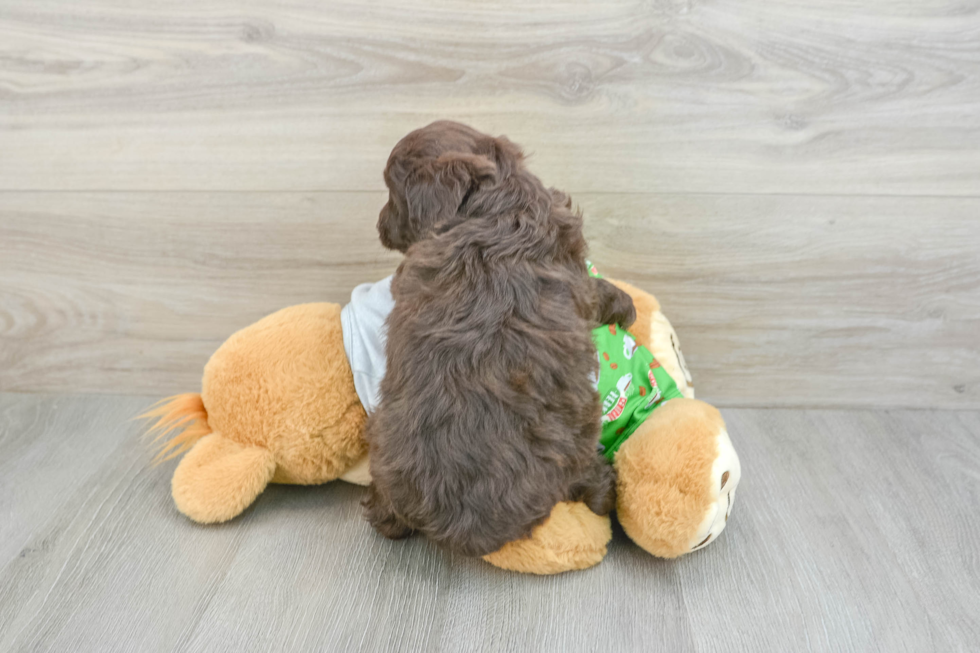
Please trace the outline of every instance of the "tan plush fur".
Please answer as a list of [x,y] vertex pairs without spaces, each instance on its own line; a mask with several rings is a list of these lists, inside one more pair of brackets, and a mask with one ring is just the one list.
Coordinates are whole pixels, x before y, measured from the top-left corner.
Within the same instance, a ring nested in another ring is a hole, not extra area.
[[679,345],[676,335],[670,323],[661,311],[661,307],[655,297],[625,282],[614,280],[609,280],[617,287],[631,296],[636,309],[637,319],[630,329],[637,342],[649,350],[673,379],[681,393],[688,398],[694,398],[693,385],[681,359]]
[[215,352],[205,368],[201,395],[180,395],[146,414],[160,419],[155,427],[162,435],[184,426],[190,427],[167,442],[162,451],[175,455],[193,446],[175,471],[172,485],[173,497],[179,510],[195,521],[206,523],[225,521],[239,515],[269,483],[316,484],[336,479],[367,452],[363,431],[366,416],[354,390],[352,375],[343,348],[339,305],[322,303],[293,306],[277,312],[234,334]]
[[[142,416],[156,420],[150,431],[162,443],[160,457],[168,458],[187,452],[173,474],[172,494],[179,511],[204,524],[230,520],[247,508],[269,483],[319,484],[347,475],[353,482],[368,483],[363,434],[366,416],[354,390],[352,374],[344,352],[339,305],[321,303],[295,306],[279,311],[232,335],[214,354],[205,368],[201,394],[177,395],[152,408]],[[615,462],[619,475],[617,513],[627,533],[635,542],[656,556],[673,557],[687,552],[711,501],[711,468],[717,455],[715,437],[723,424],[717,411],[705,403],[675,398],[659,409],[621,448]],[[528,539],[512,542],[484,558],[494,566],[527,573],[550,574],[590,567],[603,559],[611,534],[609,518],[594,515],[584,504],[560,503]],[[632,296],[637,310],[635,337],[643,345],[669,342],[656,298],[627,284],[613,282]],[[680,366],[672,346],[651,350],[673,377]]]
[[269,448],[274,453],[276,465],[273,483],[316,484],[336,479],[367,451],[363,431],[366,415],[354,389],[353,378],[344,350],[340,318],[341,307],[335,304],[318,303],[293,306],[274,313],[232,335],[214,354],[205,367],[202,385],[202,396],[211,429],[236,442]]
[[625,531],[635,543],[656,556],[670,558],[687,553],[707,511],[714,500],[712,466],[718,455],[717,436],[724,426],[720,413],[712,406],[694,399],[678,398],[667,402],[653,413],[620,448],[614,461],[618,472],[617,497],[617,516]]
[[639,289],[625,282],[609,279],[612,284],[629,295],[633,300],[636,311],[636,319],[629,329],[637,343],[649,349],[652,335],[652,315],[660,310],[660,305],[654,296]]
[[176,468],[172,481],[172,495],[176,505],[181,512],[200,523],[216,523],[226,521],[240,514],[265,488],[276,470],[274,454],[267,448],[256,446],[245,446],[223,437],[217,433],[212,433],[199,440]]
[[555,505],[548,520],[536,528],[530,538],[511,542],[495,552],[482,557],[488,562],[503,569],[536,574],[552,574],[591,567],[604,559],[612,534],[609,516],[598,516],[581,503],[562,502]]
[[693,399],[694,394],[693,382],[686,368],[681,352],[678,338],[670,322],[662,312],[658,311],[651,316],[651,338],[648,348],[661,363],[674,380],[679,390],[685,397]]

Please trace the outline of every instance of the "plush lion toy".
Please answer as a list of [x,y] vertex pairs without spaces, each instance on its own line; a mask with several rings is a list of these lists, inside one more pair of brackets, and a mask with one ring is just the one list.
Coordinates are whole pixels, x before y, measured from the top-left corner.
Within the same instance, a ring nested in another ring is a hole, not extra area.
[[[364,427],[367,418],[345,350],[340,305],[315,302],[282,309],[233,334],[213,355],[204,368],[201,392],[168,398],[141,417],[158,419],[150,431],[163,443],[159,458],[171,458],[186,452],[172,478],[172,495],[179,511],[198,523],[225,522],[242,513],[270,483],[313,485],[339,479],[363,485],[370,483]],[[653,296],[627,284],[613,281],[633,298],[638,317],[628,334],[610,326],[604,339],[595,334],[601,370],[596,385],[603,400],[603,428],[600,450],[618,470],[616,515],[631,540],[655,556],[671,558],[702,548],[715,539],[725,527],[740,478],[740,464],[718,410],[695,399],[675,333]],[[503,569],[540,574],[551,574],[593,566],[602,560],[611,537],[610,517],[594,515],[583,503],[562,502],[528,539],[513,541],[483,559]]]

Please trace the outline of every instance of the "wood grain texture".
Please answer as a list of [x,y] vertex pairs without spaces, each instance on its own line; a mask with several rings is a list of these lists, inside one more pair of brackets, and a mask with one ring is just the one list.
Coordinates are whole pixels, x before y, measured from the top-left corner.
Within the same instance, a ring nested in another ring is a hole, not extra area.
[[[581,194],[575,197],[584,209],[594,259],[606,274],[634,282],[657,295],[679,333],[700,397],[726,406],[894,406],[980,408],[980,199],[794,196]],[[13,193],[0,193],[0,389],[164,394],[197,390],[203,365],[220,343],[236,330],[281,307],[307,301],[346,302],[354,285],[390,274],[399,258],[381,250],[373,227],[384,195],[373,193]]]
[[199,388],[202,368],[210,355],[231,333],[284,306],[313,301],[347,302],[354,285],[390,274],[397,259],[380,247],[374,225],[382,200],[379,194],[35,194],[3,194],[0,217],[0,389],[37,390],[56,387],[63,390],[162,393]]
[[776,4],[762,0],[620,0],[566,3],[513,0],[486,2],[263,0],[169,0],[137,5],[106,0],[7,0],[0,9],[0,186],[12,190],[381,190],[381,165],[399,136],[435,118],[453,117],[510,137],[535,153],[535,165],[546,182],[573,192],[691,192],[976,195],[980,173],[980,4],[974,0],[787,2]]
[[585,196],[580,197],[594,258],[603,263],[607,274],[632,281],[657,295],[678,333],[700,396],[725,406],[817,406],[980,407],[980,201],[972,198],[908,198],[886,197],[673,195]]
[[654,559],[630,543],[618,528],[606,559],[593,570],[546,578],[521,576],[439,552],[419,538],[395,543],[378,538],[360,516],[361,488],[339,483],[312,488],[273,486],[242,518],[221,526],[197,527],[175,512],[168,494],[173,463],[154,469],[130,419],[148,398],[1,394],[0,403],[0,497],[0,650],[241,651],[592,651],[597,650],[734,651],[969,651],[980,637],[980,561],[975,511],[980,495],[980,412],[725,409],[724,413],[746,472],[726,534],[705,550],[673,562]]

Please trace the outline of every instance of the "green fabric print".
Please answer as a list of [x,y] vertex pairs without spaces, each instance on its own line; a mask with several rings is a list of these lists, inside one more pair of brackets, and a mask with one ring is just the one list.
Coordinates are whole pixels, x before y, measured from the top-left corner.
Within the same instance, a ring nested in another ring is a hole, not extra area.
[[[593,330],[593,340],[596,345],[599,365],[597,387],[602,403],[602,429],[598,449],[609,461],[613,460],[615,452],[649,416],[652,412],[666,401],[683,396],[670,375],[663,368],[648,349],[637,344],[631,334],[617,325],[605,325]],[[590,276],[600,277],[595,267],[586,261]]]

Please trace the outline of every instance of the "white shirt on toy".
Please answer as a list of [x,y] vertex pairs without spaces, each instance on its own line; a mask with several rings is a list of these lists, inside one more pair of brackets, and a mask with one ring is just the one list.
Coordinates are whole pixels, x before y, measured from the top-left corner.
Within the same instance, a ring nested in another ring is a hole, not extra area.
[[358,285],[352,292],[351,301],[341,310],[341,319],[345,352],[351,367],[356,392],[368,415],[373,412],[380,400],[380,384],[386,369],[385,345],[386,341],[386,320],[394,306],[391,290],[392,275],[377,282]]

